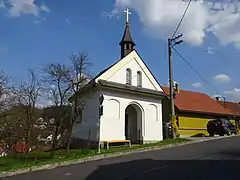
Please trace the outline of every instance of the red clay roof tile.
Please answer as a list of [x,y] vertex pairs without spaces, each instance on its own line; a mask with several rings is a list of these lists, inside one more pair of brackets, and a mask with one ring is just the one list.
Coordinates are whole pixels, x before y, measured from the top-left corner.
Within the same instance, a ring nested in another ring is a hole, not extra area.
[[235,115],[236,116],[240,116],[240,103],[234,102],[229,102],[225,101],[227,102],[221,101],[216,101],[218,102],[223,106],[228,108],[232,110],[230,111],[233,111]]
[[[184,90],[180,90],[180,93],[176,96],[175,101],[175,106],[181,111],[189,111],[203,113],[219,114],[224,115],[233,115],[234,113],[229,109],[224,107],[219,103],[215,100],[210,97],[206,94],[198,92],[188,91]],[[167,87],[162,87],[164,92],[168,95],[169,95],[169,88]]]

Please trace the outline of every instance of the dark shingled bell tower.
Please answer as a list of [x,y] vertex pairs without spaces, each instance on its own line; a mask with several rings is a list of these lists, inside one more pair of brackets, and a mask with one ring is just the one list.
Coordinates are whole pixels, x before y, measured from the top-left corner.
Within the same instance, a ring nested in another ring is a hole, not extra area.
[[131,14],[129,11],[129,9],[127,9],[123,12],[126,12],[127,16],[127,18],[124,32],[121,42],[119,44],[121,47],[121,59],[125,57],[127,55],[134,50],[134,46],[136,45],[133,40],[131,36],[130,29],[129,19],[129,15]]

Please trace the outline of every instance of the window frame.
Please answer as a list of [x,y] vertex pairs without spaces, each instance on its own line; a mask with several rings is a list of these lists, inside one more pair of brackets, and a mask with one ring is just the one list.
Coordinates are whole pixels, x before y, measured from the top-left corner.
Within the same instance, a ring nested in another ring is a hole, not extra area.
[[142,87],[142,72],[141,71],[137,71],[137,85],[138,87]]
[[132,85],[132,70],[129,68],[127,68],[126,71],[126,84],[131,85]]

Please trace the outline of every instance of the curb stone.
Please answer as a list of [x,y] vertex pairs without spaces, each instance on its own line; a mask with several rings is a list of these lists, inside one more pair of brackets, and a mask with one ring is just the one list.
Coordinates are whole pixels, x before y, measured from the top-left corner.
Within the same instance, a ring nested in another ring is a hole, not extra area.
[[[89,157],[79,159],[75,160],[72,160],[61,162],[50,164],[43,165],[39,166],[33,166],[28,168],[12,171],[2,172],[0,175],[0,179],[6,177],[14,176],[27,173],[29,172],[33,172],[37,171],[55,169],[53,168],[61,167],[78,164],[86,162],[94,161],[99,160],[116,157],[132,154],[158,150],[170,148],[177,147],[181,146],[186,145],[194,144],[202,142],[207,141],[217,140],[225,138],[234,137],[232,136],[225,136],[221,137],[208,139],[203,139],[191,140],[186,142],[182,142],[174,144],[170,144],[161,146],[155,146],[136,149],[131,150],[122,152],[111,153],[107,154],[97,155]],[[236,136],[240,136],[240,135],[236,135]]]

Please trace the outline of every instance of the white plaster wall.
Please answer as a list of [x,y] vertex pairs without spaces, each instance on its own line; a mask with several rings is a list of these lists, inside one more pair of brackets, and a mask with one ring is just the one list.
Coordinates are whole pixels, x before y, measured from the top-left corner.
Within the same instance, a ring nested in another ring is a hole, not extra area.
[[82,94],[80,98],[85,101],[85,107],[82,114],[82,123],[78,123],[76,122],[73,127],[72,137],[74,138],[85,139],[89,140],[98,141],[99,137],[98,133],[99,127],[98,128],[99,114],[99,92],[97,91],[90,91],[90,90],[86,93]]
[[111,81],[119,83],[126,84],[126,69],[129,68],[132,70],[132,85],[136,86],[137,84],[137,71],[141,71],[142,73],[142,87],[154,90],[162,91],[162,89],[158,83],[144,63],[137,53],[133,51],[125,57],[104,73],[99,77],[96,80],[96,82],[100,79]]
[[117,82],[119,83],[126,84],[126,69],[129,68],[132,70],[132,85],[137,86],[137,71],[141,71],[142,73],[142,87],[145,88],[156,90],[156,89],[152,83],[148,78],[142,69],[139,65],[136,60],[134,60],[129,62],[112,76],[112,77],[107,80],[110,81]]
[[[142,125],[142,130],[143,140],[157,140],[159,141],[163,139],[162,132],[162,103],[160,99],[150,97],[146,97],[134,96],[129,94],[109,91],[106,90],[101,92],[104,96],[104,100],[103,105],[104,109],[103,111],[103,115],[100,120],[100,141],[111,140],[121,140],[125,139],[125,110],[127,106],[131,103],[137,103],[141,106],[143,110]],[[157,115],[152,114],[153,110],[149,105],[152,105],[157,108]]]

